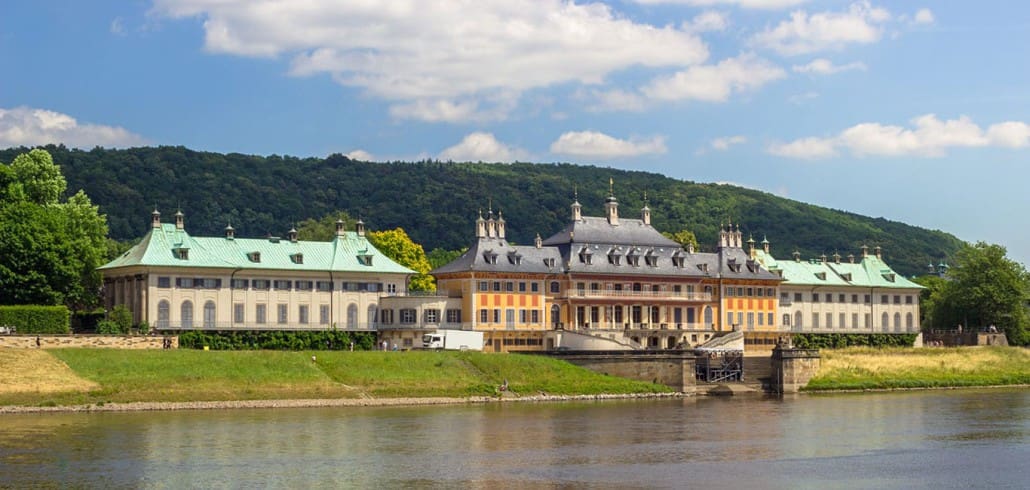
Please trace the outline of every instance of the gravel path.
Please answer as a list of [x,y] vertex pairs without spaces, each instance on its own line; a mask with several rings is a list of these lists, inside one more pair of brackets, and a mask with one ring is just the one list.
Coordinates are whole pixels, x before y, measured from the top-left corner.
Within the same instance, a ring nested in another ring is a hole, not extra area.
[[242,400],[228,401],[166,402],[140,402],[46,407],[34,406],[0,406],[0,413],[85,412],[115,412],[138,411],[189,410],[257,408],[344,407],[409,406],[460,404],[483,404],[487,403],[579,401],[634,399],[679,398],[686,395],[680,393],[646,393],[615,395],[604,394],[594,395],[545,395],[490,397],[485,396],[462,398],[441,397],[425,398],[391,398],[333,399]]

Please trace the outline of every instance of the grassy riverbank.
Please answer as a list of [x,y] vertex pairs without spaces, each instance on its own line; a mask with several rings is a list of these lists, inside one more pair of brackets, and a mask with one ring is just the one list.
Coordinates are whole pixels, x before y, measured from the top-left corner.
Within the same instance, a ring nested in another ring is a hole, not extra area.
[[819,374],[810,381],[805,391],[952,387],[1030,384],[1030,350],[1014,347],[965,347],[961,348],[853,348],[821,351],[821,365]]
[[0,405],[77,405],[106,403],[339,398],[413,398],[487,396],[496,394],[497,387],[507,378],[511,392],[523,395],[578,395],[668,392],[668,387],[602,375],[542,356],[502,355],[466,352],[323,352],[236,351],[75,349],[37,350],[0,349],[0,366],[19,366],[0,375]]

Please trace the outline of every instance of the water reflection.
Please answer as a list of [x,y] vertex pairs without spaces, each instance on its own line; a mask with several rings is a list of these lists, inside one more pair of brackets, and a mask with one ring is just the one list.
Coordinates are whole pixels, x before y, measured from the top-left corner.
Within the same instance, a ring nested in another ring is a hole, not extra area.
[[178,488],[183,487],[236,488],[254,486],[449,487],[674,488],[707,485],[773,488],[870,487],[902,488],[969,485],[1019,488],[1026,477],[1022,472],[1030,436],[1030,391],[1013,389],[764,398],[760,397],[692,398],[679,400],[490,405],[406,408],[347,408],[20,415],[0,415],[0,487],[60,486]]

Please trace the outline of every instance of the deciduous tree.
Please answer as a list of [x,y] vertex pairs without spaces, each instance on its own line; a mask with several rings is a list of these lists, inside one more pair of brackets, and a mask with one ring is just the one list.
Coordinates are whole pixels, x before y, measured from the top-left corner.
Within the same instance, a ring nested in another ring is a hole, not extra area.
[[410,280],[409,289],[417,291],[436,291],[435,279],[427,273],[431,270],[431,266],[421,245],[413,242],[402,228],[396,228],[392,230],[376,231],[367,234],[369,241],[381,252],[396,262],[418,272]]

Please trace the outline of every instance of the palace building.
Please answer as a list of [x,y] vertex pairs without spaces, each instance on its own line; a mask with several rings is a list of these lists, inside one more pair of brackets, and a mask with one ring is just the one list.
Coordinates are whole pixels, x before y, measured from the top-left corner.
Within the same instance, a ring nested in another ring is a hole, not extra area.
[[830,260],[824,255],[816,259],[803,261],[798,252],[794,252],[792,260],[775,260],[770,253],[768,241],[763,239],[763,248],[753,252],[757,260],[767,268],[783,278],[780,288],[779,312],[784,330],[796,333],[916,333],[920,331],[919,295],[923,287],[898,274],[883,261],[881,248],[876,246],[874,255],[869,254],[867,247],[863,246],[857,261],[855,255],[849,255],[844,262],[836,252]]
[[343,221],[337,221],[335,235],[329,242],[300,241],[294,228],[284,238],[272,237],[264,239],[236,238],[234,228],[227,226],[223,237],[193,237],[185,231],[183,213],[176,212],[174,224],[163,223],[157,210],[152,213],[151,228],[141,241],[121,256],[99,268],[104,275],[104,295],[107,309],[124,304],[132,313],[134,323],[146,322],[158,330],[194,329],[239,330],[279,329],[288,330],[322,329],[375,330],[381,297],[406,292],[407,279],[415,272],[398,264],[378,251],[365,237],[364,222],[358,221],[356,231],[345,231]]
[[485,331],[486,349],[495,351],[548,349],[558,346],[598,349],[652,348],[669,349],[699,345],[721,332],[740,330],[773,341],[778,330],[776,298],[780,277],[768,271],[743,250],[740,229],[722,228],[719,246],[714,253],[695,252],[662,235],[651,224],[651,212],[645,201],[639,218],[620,218],[618,201],[611,191],[604,204],[605,217],[584,216],[578,199],[572,203],[569,224],[546,240],[538,236],[533,245],[512,245],[505,239],[506,223],[500,213],[476,219],[476,238],[462,257],[431,272],[436,277],[440,294],[460,299],[463,328]]

